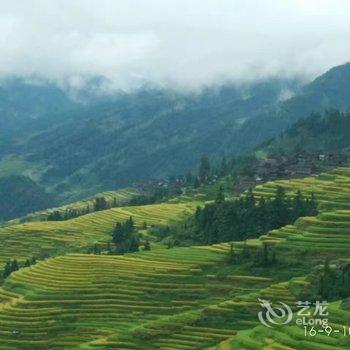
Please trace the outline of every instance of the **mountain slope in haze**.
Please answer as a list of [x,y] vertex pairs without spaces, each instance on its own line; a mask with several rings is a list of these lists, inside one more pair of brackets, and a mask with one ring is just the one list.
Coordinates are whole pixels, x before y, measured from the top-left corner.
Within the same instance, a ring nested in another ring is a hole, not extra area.
[[68,198],[72,192],[86,196],[102,190],[128,185],[134,181],[150,177],[161,177],[173,174],[183,173],[195,166],[199,157],[204,153],[214,157],[225,149],[221,141],[222,133],[232,133],[240,128],[247,118],[257,116],[279,100],[284,91],[294,91],[300,83],[295,81],[273,79],[245,86],[226,86],[218,88],[209,88],[198,94],[183,94],[176,92],[145,89],[128,94],[120,94],[116,97],[94,106],[87,106],[61,117],[50,127],[19,140],[11,146],[10,153],[31,164],[35,167],[40,163],[44,171],[38,181],[53,192],[60,194],[62,198]]
[[[7,147],[6,155],[16,162],[25,162],[26,166],[35,169],[36,181],[50,191],[60,196],[60,200],[71,200],[107,189],[127,186],[135,181],[151,177],[161,177],[183,173],[195,167],[200,156],[206,154],[212,159],[218,158],[224,155],[239,154],[249,151],[261,143],[279,134],[301,118],[307,116],[312,112],[320,112],[331,107],[345,109],[350,105],[350,63],[332,69],[301,89],[299,81],[276,79],[240,86],[229,85],[217,88],[208,88],[197,94],[182,93],[165,90],[142,89],[136,92],[120,94],[108,100],[63,113],[46,127],[43,120],[34,132],[30,132]],[[0,165],[0,174],[6,172]]]
[[321,113],[328,109],[333,108],[343,110],[350,108],[350,63],[345,64],[333,68],[304,87],[299,94],[286,100],[279,104],[271,107],[266,113],[263,113],[256,118],[251,118],[243,125],[239,132],[232,136],[233,148],[240,151],[250,149],[272,137],[276,136],[300,119],[308,116],[312,113]]
[[52,195],[47,194],[43,189],[30,179],[28,177],[20,176],[9,176],[0,178],[0,222],[18,217],[32,211],[39,210],[53,206],[55,202]]
[[[0,81],[0,133],[1,137],[27,134],[29,130],[33,130],[33,125],[37,130],[39,120],[49,119],[49,116],[57,116],[78,106],[78,104],[68,97],[64,91],[52,84],[48,83],[39,83],[27,82],[18,78],[14,78]],[[44,124],[43,127],[48,126]]]
[[330,110],[322,114],[311,114],[308,118],[303,118],[294,124],[279,136],[267,142],[258,148],[258,150],[276,156],[303,153],[315,153],[339,151],[350,147],[350,112],[341,112],[338,110]]

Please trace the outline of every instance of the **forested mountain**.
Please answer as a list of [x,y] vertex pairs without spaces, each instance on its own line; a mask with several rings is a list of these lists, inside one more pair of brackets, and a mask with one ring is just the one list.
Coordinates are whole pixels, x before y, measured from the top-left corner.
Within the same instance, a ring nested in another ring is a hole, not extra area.
[[308,116],[312,113],[322,112],[327,109],[334,108],[343,110],[350,108],[350,62],[341,66],[335,67],[319,77],[309,84],[303,87],[300,93],[270,108],[267,112],[249,120],[243,125],[239,132],[232,137],[232,145],[234,150],[247,150],[268,139],[277,135],[300,119]]
[[300,120],[294,124],[279,136],[263,144],[259,149],[276,156],[300,153],[313,153],[338,151],[350,147],[350,111],[342,112],[338,110],[329,110],[322,114],[316,113]]
[[56,205],[52,195],[47,194],[43,189],[30,179],[28,177],[20,176],[10,176],[6,177],[0,178],[0,222],[14,218],[33,211],[42,209]]
[[29,176],[50,191],[59,196],[61,201],[94,194],[99,191],[128,185],[140,179],[161,177],[183,173],[195,167],[200,156],[206,153],[211,159],[220,158],[224,155],[241,154],[285,130],[295,122],[313,112],[319,112],[331,107],[345,109],[350,105],[350,63],[331,70],[300,89],[300,81],[272,79],[242,86],[230,85],[208,88],[198,93],[188,93],[144,88],[131,93],[119,93],[104,99],[97,99],[86,105],[78,105],[74,102],[66,102],[66,111],[49,113],[34,120],[31,127],[2,148],[2,159],[0,163],[0,174],[6,175],[7,169],[11,168],[11,173],[22,174],[24,168]]
[[136,180],[152,177],[160,177],[184,172],[194,167],[203,153],[213,156],[219,155],[226,148],[222,141],[222,136],[232,134],[248,119],[258,115],[280,100],[286,91],[295,91],[300,83],[294,80],[272,80],[241,86],[230,85],[206,89],[200,93],[182,93],[166,90],[157,90],[146,88],[129,94],[121,93],[95,105],[84,106],[56,119],[51,118],[50,127],[42,127],[44,120],[40,123],[35,133],[29,133],[10,145],[7,153],[13,155],[3,158],[4,168],[8,167],[21,169],[24,162],[26,170],[35,168],[35,180],[63,198],[68,198],[73,193],[79,195],[89,195],[101,190],[127,185]]
[[[2,80],[0,83],[0,137],[27,134],[39,128],[44,128],[48,126],[47,121],[57,118],[63,113],[71,110],[79,105],[68,97],[64,91],[52,84],[32,81],[32,82],[17,78]],[[40,127],[41,122],[43,123]]]

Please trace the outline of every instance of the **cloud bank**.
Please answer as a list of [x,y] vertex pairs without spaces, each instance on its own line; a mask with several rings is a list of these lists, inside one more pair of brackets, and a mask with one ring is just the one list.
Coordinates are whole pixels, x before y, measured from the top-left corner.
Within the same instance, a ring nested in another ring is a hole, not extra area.
[[78,88],[95,76],[106,78],[112,87],[128,89],[147,83],[190,89],[226,81],[246,81],[263,78],[271,75],[300,76],[311,78],[336,65],[350,61],[350,2],[346,0],[187,0],[24,0],[0,0],[0,79],[14,75],[26,78],[40,78]]

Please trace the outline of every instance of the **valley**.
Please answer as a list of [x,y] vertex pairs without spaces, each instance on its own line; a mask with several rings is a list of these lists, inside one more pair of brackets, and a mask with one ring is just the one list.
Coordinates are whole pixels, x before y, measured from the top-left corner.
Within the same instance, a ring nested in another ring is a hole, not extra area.
[[[275,181],[257,186],[254,190],[255,196],[269,198],[278,186],[283,186],[290,195],[299,189],[306,194],[314,193],[319,202],[319,214],[315,217],[301,218],[294,224],[270,232],[257,239],[250,239],[245,242],[232,242],[203,246],[167,248],[152,242],[152,250],[125,254],[120,256],[79,252],[79,248],[98,242],[107,242],[114,223],[132,215],[138,228],[146,219],[149,225],[165,225],[171,220],[178,220],[187,213],[191,213],[200,202],[193,201],[108,209],[60,222],[29,222],[0,229],[0,238],[3,248],[1,258],[3,263],[10,258],[22,259],[43,252],[57,257],[41,258],[35,265],[15,271],[4,282],[0,290],[0,320],[2,325],[0,343],[8,349],[115,349],[193,349],[201,349],[212,346],[222,349],[257,349],[263,346],[274,349],[292,346],[303,330],[295,327],[281,327],[271,341],[265,335],[266,328],[260,326],[256,315],[259,308],[258,298],[294,303],[302,295],[313,292],[310,286],[314,269],[322,268],[326,258],[330,258],[332,264],[348,261],[350,216],[349,212],[350,168],[340,168],[331,172],[304,179]],[[302,343],[305,349],[327,349],[346,348],[346,339],[331,336],[325,345],[317,336]],[[259,255],[266,244],[275,252],[277,261],[274,265],[253,264],[251,259]],[[338,329],[348,318],[345,303],[334,302],[330,308]],[[237,259],[235,263],[229,260],[232,248]],[[248,248],[251,258],[242,255]],[[76,252],[69,252],[70,248],[77,248]]]
[[0,350],[350,350],[350,45],[350,2],[345,0],[244,0],[166,0],[1,1],[0,9]]

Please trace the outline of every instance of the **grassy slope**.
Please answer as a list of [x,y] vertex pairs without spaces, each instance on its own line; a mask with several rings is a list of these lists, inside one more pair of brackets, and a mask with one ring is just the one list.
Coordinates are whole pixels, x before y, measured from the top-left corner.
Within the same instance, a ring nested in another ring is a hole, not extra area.
[[117,221],[122,221],[132,216],[137,226],[141,226],[145,222],[149,225],[164,225],[174,220],[179,220],[188,213],[192,213],[200,202],[194,201],[189,202],[165,203],[150,205],[114,208],[89,214],[65,221],[57,221],[31,222],[0,228],[0,243],[2,247],[2,252],[0,255],[0,267],[9,259],[16,258],[21,261],[34,256],[41,257],[46,256],[50,256],[71,251],[78,251],[95,243],[109,242],[111,238],[111,233]]
[[[226,243],[210,246],[155,250],[122,256],[70,254],[45,260],[34,266],[15,272],[6,281],[0,290],[0,344],[7,349],[149,349],[179,350],[202,349],[226,340],[217,347],[223,349],[277,349],[310,349],[348,349],[344,339],[330,339],[331,347],[327,347],[322,339],[308,339],[310,344],[302,343],[294,327],[287,327],[268,333],[263,327],[257,327],[258,297],[271,300],[290,302],[297,300],[297,292],[308,288],[308,282],[304,277],[312,267],[323,263],[326,254],[338,258],[350,258],[348,251],[350,228],[350,212],[347,207],[350,184],[350,169],[342,169],[330,174],[325,174],[315,179],[277,182],[288,189],[299,187],[306,192],[314,192],[321,199],[320,215],[316,219],[302,218],[296,224],[272,232],[260,239],[247,241],[250,249],[259,249],[264,240],[276,244],[278,266],[269,268],[253,268],[247,264],[229,265],[226,262],[230,246]],[[48,229],[51,223],[31,223],[9,227],[12,232],[0,232],[0,235],[16,236],[16,229],[24,229],[19,247],[26,246],[28,241],[25,234],[31,235],[29,228],[35,234],[40,224],[43,236],[70,239],[77,245],[90,241],[106,239],[105,230],[117,217],[128,216],[131,210],[137,222],[166,222],[171,217],[176,218],[185,210],[193,210],[193,204],[180,203],[166,203],[154,206],[120,208],[92,214],[65,222],[52,223],[55,227]],[[349,312],[339,308],[339,303],[333,306],[337,324],[345,323],[349,318]],[[275,184],[270,183],[255,189],[259,194],[269,196]],[[243,242],[235,242],[235,251],[242,250]],[[17,329],[21,334],[12,334]]]
[[23,221],[37,221],[46,220],[48,215],[54,211],[58,212],[62,215],[68,210],[72,210],[81,211],[85,210],[89,206],[92,211],[95,201],[95,197],[101,197],[105,198],[106,202],[111,205],[114,201],[118,206],[122,206],[128,203],[137,193],[133,188],[129,188],[112,191],[108,191],[99,193],[92,197],[78,201],[65,205],[55,208],[51,208],[31,213],[22,218],[12,220],[7,222],[8,225],[17,224]]

